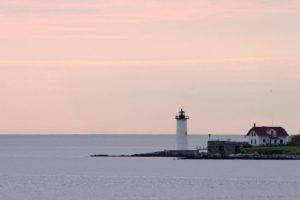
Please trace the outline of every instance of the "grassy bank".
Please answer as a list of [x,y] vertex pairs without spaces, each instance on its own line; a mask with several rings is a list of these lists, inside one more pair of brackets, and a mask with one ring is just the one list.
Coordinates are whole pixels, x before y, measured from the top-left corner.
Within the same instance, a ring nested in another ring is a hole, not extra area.
[[269,155],[272,154],[284,154],[295,153],[300,154],[300,146],[271,146],[267,147],[254,147],[244,148],[243,151],[245,153],[253,153],[257,152],[257,153]]

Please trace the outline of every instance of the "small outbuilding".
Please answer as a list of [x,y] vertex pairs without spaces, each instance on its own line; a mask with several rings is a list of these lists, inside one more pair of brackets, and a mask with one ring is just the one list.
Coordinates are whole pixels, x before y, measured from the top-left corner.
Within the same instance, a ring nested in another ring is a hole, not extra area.
[[249,143],[245,142],[241,142],[225,141],[208,141],[208,143],[207,150],[209,154],[220,154],[224,156],[225,155],[236,154],[241,153],[241,149]]
[[288,139],[289,135],[284,128],[280,127],[269,127],[265,126],[259,127],[254,124],[254,125],[248,132],[246,136],[247,140],[248,138],[248,143],[254,146],[258,146],[277,145],[285,145],[288,143]]

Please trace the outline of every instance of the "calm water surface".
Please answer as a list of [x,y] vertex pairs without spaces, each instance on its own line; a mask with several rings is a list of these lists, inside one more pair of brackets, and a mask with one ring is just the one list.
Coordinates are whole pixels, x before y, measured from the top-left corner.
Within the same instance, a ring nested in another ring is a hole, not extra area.
[[[124,154],[141,153],[175,148],[175,135],[0,135],[0,155],[22,156],[61,156],[59,157],[68,156],[87,156],[91,154]],[[192,135],[188,137],[189,148],[194,149],[198,146],[205,147],[209,136],[199,135]],[[245,139],[244,136],[228,135],[226,136],[216,135],[211,137],[213,139],[228,140],[228,139],[241,141]]]
[[[68,136],[64,135],[40,136],[15,136],[1,135],[0,140],[0,200],[96,200],[138,200],[142,199],[157,200],[196,200],[203,199],[258,200],[300,200],[300,161],[226,160],[179,160],[171,158],[92,158],[87,155],[98,153],[107,153],[112,154],[144,152],[174,148],[175,136],[131,135],[76,135]],[[193,148],[198,145],[203,146],[206,142],[208,136],[189,136],[189,147]],[[243,136],[220,136],[219,139],[244,140]]]

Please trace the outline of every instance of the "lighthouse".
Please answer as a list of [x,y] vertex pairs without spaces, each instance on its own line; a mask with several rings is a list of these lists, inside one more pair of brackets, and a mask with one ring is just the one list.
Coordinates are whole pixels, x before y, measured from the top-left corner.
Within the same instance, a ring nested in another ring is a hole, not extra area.
[[177,122],[176,138],[177,142],[177,150],[186,150],[188,149],[187,134],[187,119],[188,121],[189,117],[185,115],[185,113],[182,108],[179,112],[179,113],[175,118]]

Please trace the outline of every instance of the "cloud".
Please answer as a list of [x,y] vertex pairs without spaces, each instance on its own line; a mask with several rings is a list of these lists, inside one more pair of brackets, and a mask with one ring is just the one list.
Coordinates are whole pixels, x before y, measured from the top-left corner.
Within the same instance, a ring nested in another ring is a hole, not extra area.
[[119,27],[126,26],[131,26],[155,23],[179,23],[200,21],[203,23],[209,23],[214,20],[223,20],[235,18],[254,18],[258,19],[267,15],[277,15],[281,13],[295,13],[300,11],[300,1],[294,0],[285,1],[281,0],[275,1],[254,1],[238,0],[240,1],[226,0],[215,1],[207,0],[204,1],[192,0],[183,1],[179,0],[167,0],[163,1],[159,0],[87,0],[83,1],[77,0],[2,0],[0,3],[0,25],[2,33],[0,37],[5,39],[9,38],[56,37],[82,37],[80,38],[91,37],[101,39],[106,39],[120,37],[124,37],[121,35],[111,35],[110,31],[105,31],[113,26]]
[[286,12],[299,11],[300,7],[300,2],[296,0],[262,1],[254,1],[238,0],[240,1],[228,0],[213,1],[207,0],[204,1],[192,0],[183,1],[179,0],[166,1],[156,0],[87,0],[83,1],[75,0],[72,1],[64,0],[5,0],[0,2],[1,11],[0,12],[3,15],[15,16],[30,15],[34,16],[37,15],[41,16],[58,15],[78,15],[78,14],[94,16],[94,15],[98,16],[100,21],[109,22],[136,22],[174,20],[195,20],[210,16],[218,17],[231,16],[243,14],[250,14],[280,12]]
[[268,63],[274,63],[282,65],[286,67],[290,64],[297,67],[300,63],[300,57],[267,57],[263,56],[261,57],[247,57],[233,58],[207,59],[183,59],[161,60],[0,60],[0,68],[3,68],[3,66],[11,67],[9,66],[21,67],[34,66],[38,67],[51,66],[57,66],[80,67],[97,67],[101,68],[106,67],[116,67],[116,69],[120,69],[120,67],[128,69],[132,68],[136,69],[157,67],[156,66],[175,69],[175,67],[185,66],[184,70],[187,68],[193,68],[197,69],[201,65],[203,69],[206,66],[220,66],[227,64],[231,65],[235,64],[239,67],[245,64]]
[[77,1],[79,0],[68,1],[64,0],[60,1],[54,0],[50,1],[50,0],[9,0],[7,1],[5,0],[0,2],[0,4],[1,8],[0,13],[7,15],[15,16],[20,15],[18,16],[27,15],[36,15],[61,14],[75,14],[92,12],[97,10],[96,4],[92,3],[96,1],[87,0],[83,4],[82,1]]

